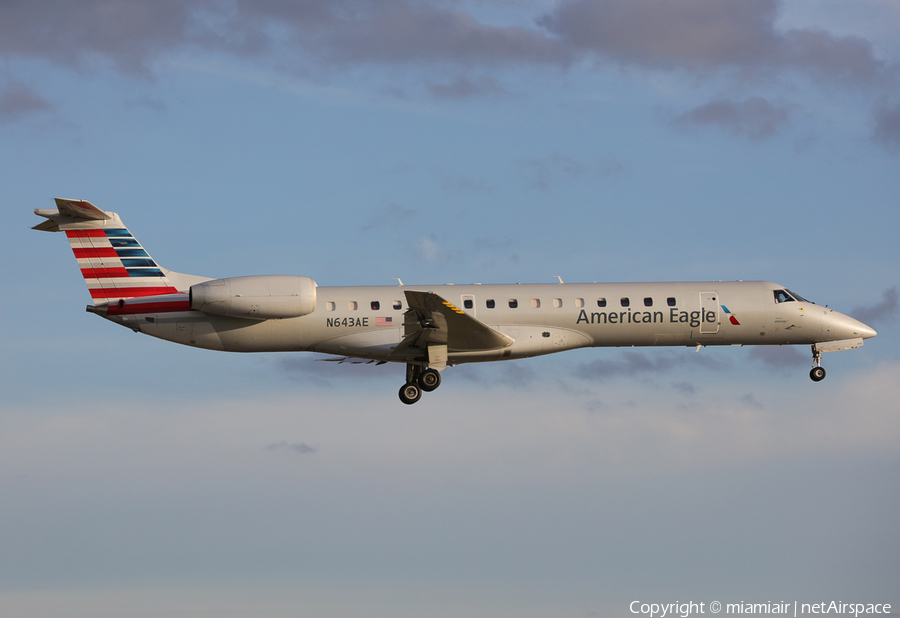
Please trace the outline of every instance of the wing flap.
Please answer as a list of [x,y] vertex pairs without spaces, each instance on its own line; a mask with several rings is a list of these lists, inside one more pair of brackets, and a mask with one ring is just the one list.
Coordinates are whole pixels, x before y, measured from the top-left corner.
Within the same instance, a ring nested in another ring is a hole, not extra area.
[[433,292],[405,291],[409,310],[404,319],[405,335],[402,347],[416,347],[424,350],[429,345],[446,345],[449,352],[484,351],[504,348],[514,343],[514,339],[491,328]]

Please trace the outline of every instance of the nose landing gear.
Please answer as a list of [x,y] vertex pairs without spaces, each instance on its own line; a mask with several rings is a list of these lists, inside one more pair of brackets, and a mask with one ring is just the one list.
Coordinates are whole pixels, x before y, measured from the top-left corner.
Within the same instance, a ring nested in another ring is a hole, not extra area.
[[438,370],[431,368],[423,368],[422,366],[409,363],[407,366],[407,381],[401,388],[399,392],[399,398],[405,404],[410,405],[416,403],[421,397],[423,392],[429,392],[433,391],[439,387],[441,383],[441,376]]
[[821,358],[822,352],[817,349],[816,345],[812,345],[813,362],[813,366],[809,374],[811,379],[815,382],[819,382],[825,378],[826,373],[825,369],[821,367]]

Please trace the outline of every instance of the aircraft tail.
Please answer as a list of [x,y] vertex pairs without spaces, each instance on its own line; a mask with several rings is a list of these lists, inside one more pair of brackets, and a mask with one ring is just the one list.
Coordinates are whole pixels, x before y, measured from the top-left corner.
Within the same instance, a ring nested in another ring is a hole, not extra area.
[[94,303],[101,304],[116,300],[175,293],[179,292],[168,275],[178,275],[160,267],[124,225],[116,213],[103,211],[87,201],[56,198],[57,210],[35,209],[35,214],[48,219],[32,228],[40,231],[65,232]]

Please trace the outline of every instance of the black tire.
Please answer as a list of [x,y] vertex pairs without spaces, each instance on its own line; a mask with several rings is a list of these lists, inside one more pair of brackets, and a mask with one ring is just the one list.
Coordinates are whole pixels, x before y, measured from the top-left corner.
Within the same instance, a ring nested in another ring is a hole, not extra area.
[[826,374],[824,368],[820,367],[814,367],[810,372],[810,377],[813,381],[818,382],[824,379]]
[[429,368],[424,371],[418,378],[418,383],[422,390],[426,392],[430,392],[433,391],[439,387],[441,383],[441,375],[437,370]]
[[421,398],[422,390],[418,384],[410,382],[402,386],[399,392],[399,399],[405,404],[410,405],[416,403]]

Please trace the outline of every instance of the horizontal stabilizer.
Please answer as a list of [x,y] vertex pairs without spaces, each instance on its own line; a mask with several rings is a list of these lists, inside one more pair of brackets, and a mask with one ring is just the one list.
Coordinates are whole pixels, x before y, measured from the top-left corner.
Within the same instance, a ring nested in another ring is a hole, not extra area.
[[89,202],[84,200],[75,200],[59,198],[55,198],[56,205],[60,213],[75,218],[97,220],[103,220],[111,218],[109,214],[101,210]]
[[49,219],[37,225],[31,229],[54,232],[70,229],[102,228],[117,220],[117,214],[103,211],[87,201],[58,198],[54,198],[58,209],[35,209],[34,214]]

